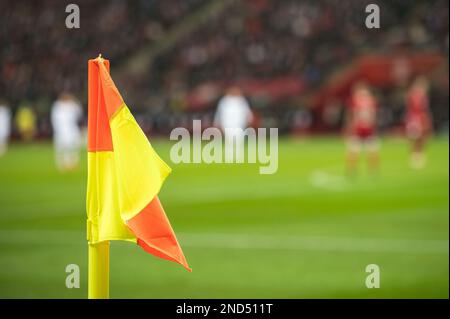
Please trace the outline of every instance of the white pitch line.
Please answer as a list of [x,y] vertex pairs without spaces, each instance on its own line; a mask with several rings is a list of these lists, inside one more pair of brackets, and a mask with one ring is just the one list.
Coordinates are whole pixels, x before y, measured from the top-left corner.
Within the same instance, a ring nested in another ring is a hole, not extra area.
[[182,238],[183,244],[188,246],[211,247],[215,247],[235,249],[260,249],[293,250],[326,251],[368,252],[405,253],[449,253],[449,242],[445,240],[420,240],[394,239],[350,237],[335,237],[301,236],[251,235],[233,234],[184,234]]
[[312,185],[312,186],[329,190],[338,191],[343,191],[346,185],[346,179],[342,176],[336,175],[332,175],[326,172],[322,171],[314,171],[310,176],[310,181]]
[[[375,238],[327,236],[299,236],[246,234],[220,233],[179,233],[179,238],[182,246],[191,247],[197,247],[250,250],[254,249],[265,250],[331,251],[349,252],[384,253],[441,254],[449,254],[449,240],[413,239]],[[85,244],[84,240],[85,236],[82,231],[46,230],[1,230],[0,235],[0,245],[10,243],[29,244],[45,242],[49,244]]]

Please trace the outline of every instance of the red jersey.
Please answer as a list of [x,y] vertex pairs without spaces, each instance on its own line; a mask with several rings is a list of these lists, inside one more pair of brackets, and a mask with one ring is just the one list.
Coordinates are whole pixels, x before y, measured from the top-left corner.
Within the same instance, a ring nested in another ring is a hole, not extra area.
[[366,92],[355,92],[352,97],[350,102],[351,120],[351,134],[355,135],[361,138],[366,138],[371,136],[375,134],[377,115],[377,107],[376,102],[372,95]]
[[406,126],[407,130],[411,133],[418,134],[424,134],[428,130],[430,125],[429,108],[429,104],[427,95],[425,90],[417,89],[413,89],[409,91],[407,96],[406,107],[407,107],[406,116]]

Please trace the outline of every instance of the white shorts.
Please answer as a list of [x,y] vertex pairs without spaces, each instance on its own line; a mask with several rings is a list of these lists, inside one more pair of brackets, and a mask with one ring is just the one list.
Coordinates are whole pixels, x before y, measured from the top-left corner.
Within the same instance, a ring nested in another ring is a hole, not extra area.
[[365,138],[361,138],[356,136],[353,136],[348,139],[348,149],[352,152],[361,152],[363,148],[364,149],[370,152],[375,152],[379,150],[379,141],[377,137],[373,136]]

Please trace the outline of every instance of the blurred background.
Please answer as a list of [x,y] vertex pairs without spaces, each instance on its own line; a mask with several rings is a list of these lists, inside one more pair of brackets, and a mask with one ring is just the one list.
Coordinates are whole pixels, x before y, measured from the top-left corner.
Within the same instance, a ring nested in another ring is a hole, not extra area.
[[[87,290],[87,253],[85,237],[85,201],[86,167],[85,155],[76,169],[61,172],[54,163],[52,105],[64,92],[81,105],[80,128],[87,126],[87,61],[101,54],[111,62],[111,74],[133,114],[156,149],[174,170],[160,196],[194,273],[190,274],[173,264],[151,257],[132,244],[112,243],[111,268],[111,296],[119,298],[271,297],[275,298],[358,297],[363,298],[448,297],[448,126],[449,122],[448,25],[448,1],[285,0],[281,1],[253,0],[75,1],[80,9],[80,29],[69,29],[65,26],[67,1],[0,1],[0,105],[7,107],[11,124],[8,149],[0,159],[0,298],[85,298]],[[238,84],[252,109],[254,127],[278,127],[280,135],[278,173],[259,176],[256,164],[178,164],[171,164],[169,133],[175,127],[191,128],[193,119],[201,119],[203,127],[211,126],[219,102],[228,86]],[[346,146],[343,137],[353,87],[364,80],[377,102],[377,131],[381,138],[379,171],[371,172],[363,160],[353,176],[346,175]],[[427,78],[429,89],[427,93],[432,132],[427,140],[427,164],[420,171],[409,167],[410,146],[405,133],[406,95],[416,77]],[[81,266],[82,282],[80,290],[65,288],[65,266],[72,262]],[[381,289],[365,288],[365,266],[374,263],[382,269]],[[380,29],[368,29],[365,25],[367,4],[376,3],[380,8]]]

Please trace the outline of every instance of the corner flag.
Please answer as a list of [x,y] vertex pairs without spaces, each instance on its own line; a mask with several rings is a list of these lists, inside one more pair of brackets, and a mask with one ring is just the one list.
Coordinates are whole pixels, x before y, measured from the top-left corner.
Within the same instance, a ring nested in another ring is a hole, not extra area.
[[189,267],[157,195],[165,179],[172,170],[158,155],[128,109],[109,74],[109,61],[104,59],[100,57],[88,61],[88,170],[87,193],[87,237],[89,244],[89,298],[108,298],[109,248],[109,240],[123,240],[135,242],[148,252],[158,257],[177,262],[190,271]]

